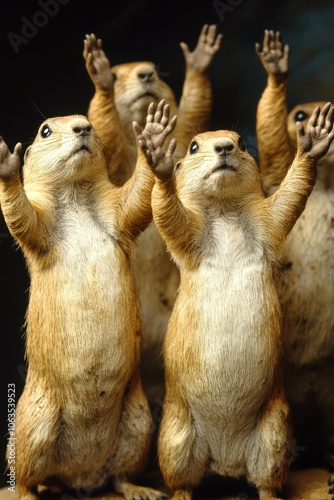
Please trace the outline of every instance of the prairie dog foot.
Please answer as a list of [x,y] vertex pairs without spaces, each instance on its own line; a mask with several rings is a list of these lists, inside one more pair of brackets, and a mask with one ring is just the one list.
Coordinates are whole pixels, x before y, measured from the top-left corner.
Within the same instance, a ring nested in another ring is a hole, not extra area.
[[277,497],[275,493],[273,491],[266,489],[259,488],[258,490],[259,496],[259,500],[284,500],[282,499]]
[[128,481],[125,476],[119,476],[113,478],[113,483],[115,492],[124,496],[126,500],[160,500],[165,499],[169,496],[162,492],[145,486],[141,486],[133,484]]
[[29,488],[19,485],[18,488],[18,492],[20,500],[38,500],[39,498],[37,487],[33,487]]
[[171,500],[191,500],[192,496],[192,494],[191,490],[185,489],[176,489],[174,492],[172,498],[171,496]]

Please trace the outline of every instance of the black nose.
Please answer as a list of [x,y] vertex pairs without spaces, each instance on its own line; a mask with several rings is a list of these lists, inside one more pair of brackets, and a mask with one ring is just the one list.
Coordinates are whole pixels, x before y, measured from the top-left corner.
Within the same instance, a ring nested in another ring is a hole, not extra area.
[[152,71],[146,70],[148,71],[141,71],[137,74],[138,78],[141,82],[152,82],[154,79],[154,72]]
[[90,124],[84,124],[86,125],[80,124],[80,125],[78,124],[72,127],[72,128],[75,134],[81,136],[85,136],[90,134],[92,129],[92,128]]
[[227,141],[223,141],[221,142],[216,144],[214,148],[215,152],[222,155],[231,153],[235,148],[235,147],[232,141],[228,140]]

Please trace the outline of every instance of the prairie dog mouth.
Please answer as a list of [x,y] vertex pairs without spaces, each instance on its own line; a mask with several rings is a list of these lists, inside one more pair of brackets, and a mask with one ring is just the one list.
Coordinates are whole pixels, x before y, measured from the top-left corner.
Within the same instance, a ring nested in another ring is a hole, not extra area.
[[82,145],[75,150],[74,153],[75,154],[82,152],[86,152],[90,154],[91,154],[91,151],[87,145],[84,144]]
[[226,163],[223,163],[214,168],[213,173],[217,172],[218,171],[231,171],[236,172],[236,170],[233,166]]
[[147,97],[154,98],[152,99],[157,100],[157,98],[155,94],[149,91],[147,91],[143,93],[138,96],[135,100],[136,101]]

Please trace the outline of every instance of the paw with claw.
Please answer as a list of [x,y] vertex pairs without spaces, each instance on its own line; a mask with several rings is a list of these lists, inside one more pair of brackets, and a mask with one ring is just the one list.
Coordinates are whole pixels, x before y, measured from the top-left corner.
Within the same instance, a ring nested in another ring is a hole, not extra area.
[[19,172],[20,164],[20,155],[22,148],[22,143],[17,143],[12,154],[7,145],[4,141],[2,137],[0,137],[0,178],[5,181],[12,179]]
[[160,178],[164,178],[170,175],[173,170],[174,164],[173,159],[173,155],[176,145],[176,140],[172,138],[165,154],[162,149],[167,136],[174,130],[176,123],[176,115],[169,121],[169,115],[170,111],[169,106],[163,99],[156,108],[153,102],[149,105],[145,128],[142,130],[136,121],[133,124],[134,132],[137,139],[137,143],[144,153],[150,166],[155,174]]
[[86,62],[86,69],[94,85],[104,91],[111,91],[114,83],[114,78],[110,70],[110,63],[102,48],[102,40],[96,38],[95,34],[86,35],[84,42],[84,48],[83,55]]
[[196,47],[193,52],[190,52],[187,44],[183,42],[179,43],[183,52],[187,66],[200,73],[205,73],[208,69],[215,55],[220,47],[223,36],[222,34],[216,34],[217,29],[216,25],[210,25],[205,24],[202,29]]
[[326,154],[334,138],[333,122],[334,120],[334,107],[328,102],[321,110],[319,106],[317,106],[312,114],[305,131],[302,122],[296,122],[298,147],[299,152],[308,157],[313,159],[318,160]]
[[288,72],[288,68],[289,46],[282,43],[280,32],[275,32],[271,30],[265,30],[264,38],[262,46],[262,50],[258,42],[255,46],[256,52],[264,67],[268,74],[271,74],[275,76],[286,76]]

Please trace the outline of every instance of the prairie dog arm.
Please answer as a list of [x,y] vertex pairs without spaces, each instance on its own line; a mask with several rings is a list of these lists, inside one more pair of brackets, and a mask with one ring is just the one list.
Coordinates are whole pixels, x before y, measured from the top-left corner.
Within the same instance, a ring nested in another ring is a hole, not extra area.
[[87,72],[90,77],[95,88],[95,92],[88,109],[88,118],[99,137],[103,146],[107,162],[109,176],[113,175],[121,165],[122,153],[124,139],[121,124],[114,100],[114,78],[110,69],[110,63],[103,50],[101,39],[97,39],[93,33],[85,37],[83,55],[85,60]]
[[[152,219],[151,194],[155,179],[152,170],[155,165],[157,156],[151,153],[147,145],[149,143],[151,148],[160,152],[167,137],[174,129],[176,122],[176,116],[169,121],[170,109],[163,99],[156,108],[152,102],[149,107],[145,127],[142,131],[138,123],[134,122],[133,127],[137,143],[137,161],[134,173],[121,189],[121,197],[123,217],[120,224],[125,227],[125,230],[131,232],[132,238],[139,235],[139,233],[145,229]],[[168,150],[172,149],[174,142]]]
[[[176,161],[184,156],[191,138],[196,134],[207,130],[211,119],[212,103],[212,91],[211,82],[208,74],[208,70],[217,52],[219,51],[223,35],[215,33],[217,29],[216,25],[210,25],[205,24],[202,29],[196,46],[193,52],[190,52],[187,44],[181,41],[180,45],[185,59],[186,67],[185,79],[179,106],[178,119],[175,135],[177,138],[177,144],[174,156]],[[196,121],[192,118],[196,116]]]
[[16,145],[12,154],[6,144],[0,136],[0,198],[1,208],[8,228],[13,237],[18,241],[29,247],[39,250],[44,250],[48,247],[47,240],[46,224],[42,224],[42,218],[38,212],[32,205],[27,197],[19,176],[20,160],[20,155],[22,148],[21,142]]
[[289,48],[288,44],[283,46],[280,33],[266,30],[265,31],[262,50],[259,43],[255,45],[256,52],[267,74],[267,84],[258,104],[256,118],[256,127],[258,148],[261,171],[261,175],[265,192],[268,193],[278,186],[283,179],[289,166],[293,160],[294,154],[290,145],[289,137],[287,127],[287,105],[286,101],[288,66]]
[[278,190],[268,200],[273,218],[273,231],[282,231],[284,238],[288,235],[296,221],[304,209],[308,198],[311,193],[316,180],[316,168],[318,160],[326,154],[334,137],[333,123],[334,121],[334,107],[328,102],[321,110],[318,106],[314,111],[308,123],[305,132],[301,122],[297,122],[296,126],[297,130],[297,152],[294,160]]

